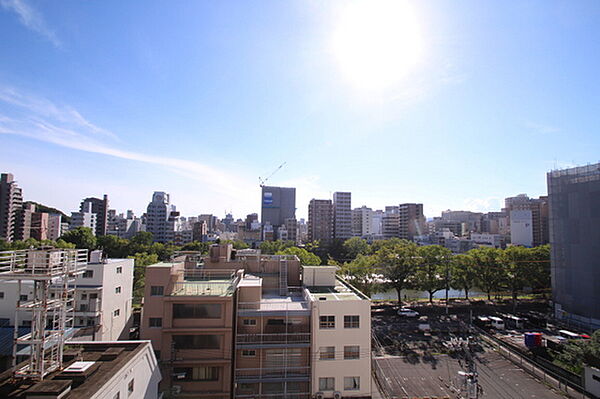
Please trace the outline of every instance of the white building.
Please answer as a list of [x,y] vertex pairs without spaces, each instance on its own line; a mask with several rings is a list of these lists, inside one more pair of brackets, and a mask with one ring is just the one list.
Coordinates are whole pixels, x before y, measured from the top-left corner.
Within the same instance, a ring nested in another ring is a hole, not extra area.
[[[74,296],[75,326],[78,330],[76,340],[109,340],[128,339],[132,319],[132,299],[134,259],[101,259],[101,251],[93,251],[84,273],[76,278]],[[14,316],[18,292],[18,281],[0,281],[0,318],[4,322],[14,326]],[[21,300],[31,300],[33,295],[33,283],[25,282],[30,288]],[[27,327],[31,325],[31,319],[19,318],[21,326]]]
[[532,210],[512,210],[510,213],[510,229],[511,243],[514,245],[521,245],[527,247],[533,247],[533,225]]
[[79,212],[71,212],[71,220],[70,229],[74,229],[78,227],[84,227],[91,228],[94,235],[95,235],[97,222],[97,214],[91,212],[92,204],[90,203],[85,203],[85,208],[82,207],[83,210]]
[[352,221],[351,198],[351,192],[335,192],[333,195],[333,219],[334,229],[333,233],[334,238],[345,240],[352,237]]
[[174,235],[176,218],[180,215],[176,211],[176,207],[170,203],[170,199],[169,194],[162,192],[154,192],[152,199],[147,208],[146,219],[146,231],[152,233],[155,242],[165,243],[171,241]]
[[500,234],[476,233],[471,233],[471,239],[476,245],[481,246],[487,247],[500,248],[504,247],[504,236]]
[[363,207],[352,209],[352,230],[353,236],[363,237],[373,235],[373,220],[372,222],[373,213],[372,209],[365,206],[361,206]]
[[326,398],[343,397],[371,397],[371,303],[368,297],[334,276],[336,267],[330,266],[303,266],[303,284],[307,289],[312,312],[311,341],[312,346],[318,353],[311,366],[311,387],[313,397],[320,393]]
[[64,367],[51,373],[42,381],[32,381],[12,380],[12,373],[3,373],[0,382],[7,399],[28,398],[74,398],[97,399],[159,399],[158,385],[162,377],[150,341],[106,341],[104,342],[66,342],[75,349],[65,350],[64,360]]

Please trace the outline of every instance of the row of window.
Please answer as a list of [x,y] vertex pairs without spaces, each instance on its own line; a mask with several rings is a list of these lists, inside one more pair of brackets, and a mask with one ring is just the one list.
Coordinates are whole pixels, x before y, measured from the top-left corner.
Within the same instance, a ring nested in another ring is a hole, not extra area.
[[173,370],[174,378],[179,381],[218,381],[219,377],[219,367],[175,367]]
[[[336,324],[334,315],[328,315],[324,316],[319,316],[319,329],[335,329]],[[360,319],[359,315],[344,315],[344,328],[360,328]]]
[[[344,360],[360,359],[360,347],[357,345],[352,345],[350,346],[344,346],[343,356]],[[319,360],[335,360],[336,358],[335,346],[328,346],[324,347],[319,347]]]
[[[320,377],[319,380],[319,391],[335,391],[335,377]],[[350,377],[344,377],[344,391],[355,390],[360,390],[360,377],[356,376],[352,376]]]

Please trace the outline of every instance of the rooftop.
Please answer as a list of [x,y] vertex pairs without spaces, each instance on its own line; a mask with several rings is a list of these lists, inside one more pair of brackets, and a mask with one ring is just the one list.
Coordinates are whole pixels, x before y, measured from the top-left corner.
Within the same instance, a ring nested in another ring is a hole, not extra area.
[[336,277],[336,286],[307,286],[306,289],[308,290],[310,297],[313,301],[325,300],[332,301],[357,300],[368,300],[370,299],[353,287]]
[[[69,399],[91,397],[140,352],[148,345],[150,345],[149,341],[113,341],[109,342],[82,342],[72,343],[66,347],[64,358],[64,370],[50,373],[41,383],[28,380],[12,380],[12,370],[8,370],[0,374],[0,398],[24,398],[32,394],[43,394],[50,391],[63,390],[65,385],[71,384],[71,390],[62,398]],[[23,364],[16,367],[23,367]]]

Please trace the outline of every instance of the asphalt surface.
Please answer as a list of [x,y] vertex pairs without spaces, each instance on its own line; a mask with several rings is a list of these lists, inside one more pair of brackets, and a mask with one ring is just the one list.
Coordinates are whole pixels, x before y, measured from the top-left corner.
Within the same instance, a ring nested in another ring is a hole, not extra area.
[[[445,355],[437,355],[425,361],[421,359],[412,363],[405,357],[397,357],[389,356],[376,358],[376,362],[385,376],[386,381],[383,385],[390,396],[401,398],[425,397],[456,398],[460,391],[460,380],[458,376],[458,371],[467,369],[465,363]],[[488,350],[479,354],[476,362],[480,389],[479,398],[508,399],[564,399],[564,396],[535,379],[527,373],[492,350]]]

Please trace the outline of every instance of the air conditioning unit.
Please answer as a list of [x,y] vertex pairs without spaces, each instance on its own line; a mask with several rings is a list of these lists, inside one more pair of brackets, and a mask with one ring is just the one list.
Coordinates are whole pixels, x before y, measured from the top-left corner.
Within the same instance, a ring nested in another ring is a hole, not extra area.
[[333,398],[336,399],[342,399],[342,393],[338,391],[335,391],[333,395]]
[[179,385],[173,385],[171,391],[171,392],[173,395],[177,395],[181,393],[182,389],[183,388]]
[[314,396],[315,399],[324,399],[325,397],[323,392],[317,392]]

